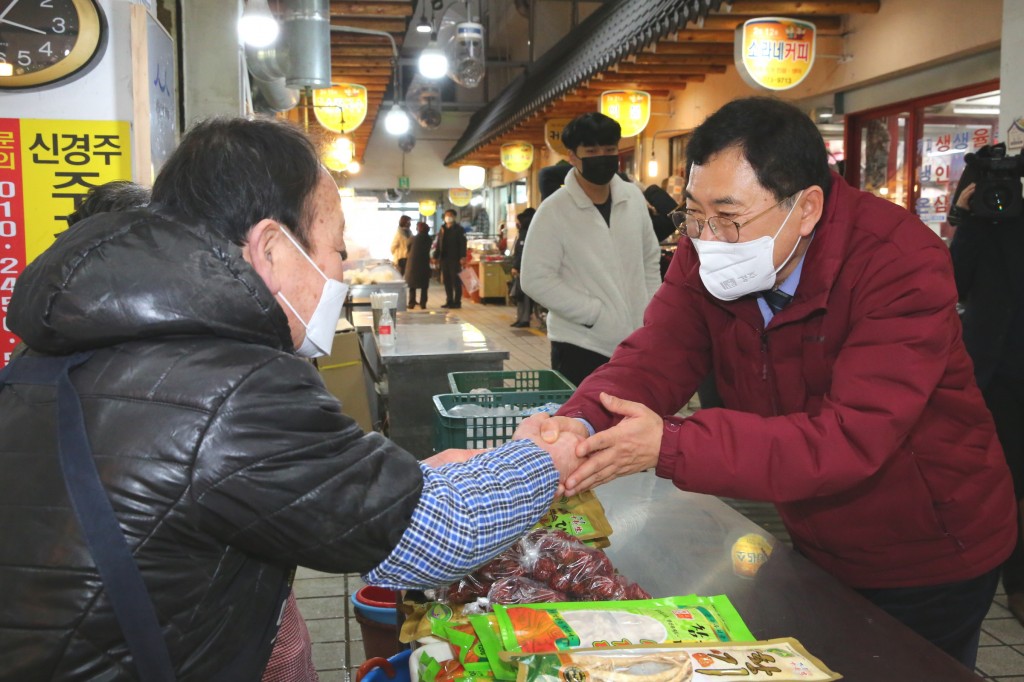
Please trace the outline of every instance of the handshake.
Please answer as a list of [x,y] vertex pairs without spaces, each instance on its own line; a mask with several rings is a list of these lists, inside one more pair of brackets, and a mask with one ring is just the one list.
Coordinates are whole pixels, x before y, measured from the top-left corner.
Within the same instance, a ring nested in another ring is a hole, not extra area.
[[[559,474],[559,493],[570,496],[593,488],[620,476],[634,473],[654,467],[657,463],[660,451],[663,426],[661,417],[642,404],[625,400],[602,393],[599,400],[608,412],[622,418],[617,424],[592,436],[580,419],[542,414],[532,415],[520,424],[513,436],[514,440],[529,440],[549,454]],[[487,450],[465,450],[449,449],[424,461],[427,465],[438,466],[454,462],[463,462]]]

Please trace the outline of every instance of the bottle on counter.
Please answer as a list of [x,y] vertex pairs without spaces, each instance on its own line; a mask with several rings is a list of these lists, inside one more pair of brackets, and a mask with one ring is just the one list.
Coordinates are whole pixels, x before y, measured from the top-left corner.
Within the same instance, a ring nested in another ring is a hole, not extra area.
[[378,342],[381,348],[393,348],[395,344],[395,326],[390,312],[390,308],[386,306],[382,310],[378,324]]

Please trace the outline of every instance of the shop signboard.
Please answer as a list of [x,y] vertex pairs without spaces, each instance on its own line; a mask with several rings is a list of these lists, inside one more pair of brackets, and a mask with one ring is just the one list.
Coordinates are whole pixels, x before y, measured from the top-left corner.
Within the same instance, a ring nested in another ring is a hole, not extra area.
[[634,137],[644,130],[650,119],[651,109],[651,98],[649,93],[637,90],[615,90],[603,92],[600,97],[600,112],[617,121],[621,127],[621,138]]
[[517,142],[504,143],[501,147],[501,165],[510,171],[516,173],[522,172],[530,168],[533,162],[534,151],[533,145],[527,142]]
[[465,188],[459,187],[457,188],[450,188],[448,191],[449,202],[454,206],[459,207],[464,207],[468,205],[472,198],[472,191]]
[[816,37],[816,26],[810,22],[780,17],[762,17],[748,20],[736,28],[735,51],[735,62],[739,73],[748,84],[774,91],[786,90],[794,87],[804,80],[814,64]]
[[90,189],[110,181],[131,179],[130,127],[128,121],[91,121],[0,118],[0,367],[5,367],[18,340],[8,329],[6,316],[16,279],[27,265],[50,245],[60,233],[67,229],[67,216],[79,207]]
[[329,88],[313,89],[313,103],[315,116],[320,124],[327,129],[337,133],[346,134],[358,128],[363,122],[367,113],[367,91],[365,86],[349,83],[340,83]]
[[569,152],[562,142],[561,137],[562,130],[573,119],[569,118],[553,118],[546,121],[544,130],[545,140],[546,144],[551,151],[562,156],[568,156]]

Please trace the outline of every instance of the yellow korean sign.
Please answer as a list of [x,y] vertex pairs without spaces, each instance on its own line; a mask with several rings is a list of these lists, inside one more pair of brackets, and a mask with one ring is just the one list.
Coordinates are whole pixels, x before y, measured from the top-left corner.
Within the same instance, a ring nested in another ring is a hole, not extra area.
[[814,64],[816,29],[814,24],[806,21],[775,17],[764,17],[747,20],[737,29],[735,62],[738,70],[745,81],[754,86],[776,91],[793,88],[805,79]]
[[365,119],[367,112],[367,89],[362,85],[347,83],[343,83],[327,88],[313,90],[313,103],[315,116],[320,124],[327,129],[337,133],[348,133],[359,127]]
[[510,171],[517,173],[529,169],[533,162],[534,153],[534,149],[532,144],[525,142],[511,142],[501,145],[501,165]]
[[642,132],[650,120],[651,106],[651,98],[648,92],[632,90],[615,90],[602,93],[600,99],[600,112],[617,121],[621,127],[621,137],[626,138],[635,136]]
[[419,213],[428,217],[434,215],[436,212],[436,204],[435,200],[425,199],[419,202]]
[[546,121],[544,130],[545,140],[546,144],[551,151],[562,156],[568,156],[569,152],[562,142],[561,137],[562,130],[573,119],[569,118],[554,118]]
[[354,159],[355,150],[354,145],[351,139],[345,136],[339,136],[325,149],[322,155],[322,159],[324,163],[329,169],[340,172],[346,170]]
[[89,190],[110,181],[131,179],[130,123],[123,121],[91,121],[0,118],[0,368],[7,363],[17,338],[6,329],[6,312],[17,277],[30,262],[52,244],[57,235],[68,228],[68,215],[79,208]]
[[468,205],[472,198],[472,191],[466,188],[460,188],[450,188],[448,191],[449,202],[456,207],[463,207]]

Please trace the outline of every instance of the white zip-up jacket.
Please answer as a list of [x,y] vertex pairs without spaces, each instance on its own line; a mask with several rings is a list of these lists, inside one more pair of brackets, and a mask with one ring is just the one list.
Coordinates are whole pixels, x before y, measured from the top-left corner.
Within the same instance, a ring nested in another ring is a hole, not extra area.
[[619,343],[643,324],[644,310],[661,283],[659,264],[660,251],[643,194],[637,187],[615,176],[611,183],[612,205],[610,227],[577,181],[577,172],[574,168],[566,177],[564,186],[542,202],[533,219],[525,243],[521,272],[521,286],[526,294],[548,310],[548,335],[551,340],[573,344],[610,357]]

